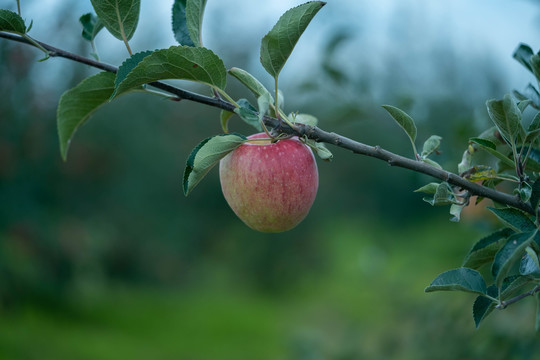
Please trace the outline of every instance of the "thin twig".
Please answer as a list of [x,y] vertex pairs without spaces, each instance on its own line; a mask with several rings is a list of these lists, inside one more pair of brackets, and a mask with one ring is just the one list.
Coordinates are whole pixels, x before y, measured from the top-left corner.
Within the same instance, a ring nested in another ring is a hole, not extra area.
[[540,292],[540,285],[525,293],[523,293],[510,299],[503,301],[495,307],[498,309],[504,309],[510,305],[519,301],[529,296],[532,296],[539,292]]
[[[385,161],[390,165],[408,169],[434,177],[466,191],[471,195],[477,195],[521,210],[535,216],[535,212],[530,204],[522,202],[518,197],[492,189],[470,181],[458,175],[435,167],[415,159],[410,159],[393,153],[378,146],[372,146],[361,143],[335,133],[325,131],[317,127],[301,124],[295,124],[294,128],[290,126],[281,119],[266,116],[262,119],[266,125],[273,128],[278,128],[284,133],[301,137],[305,136],[316,141],[331,144],[349,150],[354,153],[372,157]],[[233,112],[235,107],[232,103],[217,97],[209,97],[181,89],[156,80],[148,84],[152,86],[175,95],[180,99],[192,101]],[[116,73],[119,68],[92,59],[77,55],[42,42],[36,41],[39,45],[48,50],[51,57],[60,57],[81,63],[106,71]],[[0,31],[0,37],[34,46],[36,46],[20,36]]]

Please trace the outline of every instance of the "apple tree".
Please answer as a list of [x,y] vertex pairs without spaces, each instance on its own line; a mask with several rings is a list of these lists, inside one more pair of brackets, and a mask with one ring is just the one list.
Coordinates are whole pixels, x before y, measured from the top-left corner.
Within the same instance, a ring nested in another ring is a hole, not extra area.
[[[514,91],[499,99],[487,100],[485,109],[494,124],[479,135],[472,134],[454,173],[443,168],[432,157],[443,145],[441,136],[434,135],[420,141],[415,122],[407,113],[391,105],[382,106],[410,139],[411,154],[399,155],[378,146],[371,146],[320,128],[316,117],[302,112],[285,113],[279,88],[279,75],[310,22],[327,3],[311,0],[286,11],[262,39],[260,49],[260,64],[274,80],[274,88],[268,89],[255,77],[243,69],[226,66],[220,57],[204,45],[201,30],[206,0],[175,0],[172,9],[172,30],[178,43],[167,48],[133,53],[129,42],[136,30],[140,13],[140,0],[91,0],[95,13],[81,15],[82,35],[91,45],[93,58],[84,57],[42,42],[30,35],[32,25],[25,22],[18,6],[18,12],[0,8],[0,37],[34,47],[44,53],[41,62],[58,56],[103,70],[85,79],[60,97],[57,110],[57,121],[60,155],[67,162],[69,148],[76,132],[99,108],[121,96],[133,92],[142,92],[176,101],[184,100],[222,109],[219,119],[223,132],[202,140],[187,157],[181,184],[187,196],[213,167],[219,164],[223,194],[233,211],[252,229],[267,232],[281,232],[296,226],[307,214],[315,198],[318,185],[318,172],[313,153],[325,161],[331,161],[333,156],[327,145],[346,149],[356,154],[376,158],[389,164],[431,176],[434,180],[416,191],[426,194],[425,201],[433,206],[448,206],[453,221],[459,221],[462,210],[472,202],[484,203],[491,199],[494,205],[487,208],[500,220],[501,229],[475,242],[460,265],[437,276],[425,291],[460,291],[476,294],[472,313],[477,327],[493,310],[501,310],[528,297],[535,297],[539,305],[535,318],[536,328],[540,329],[540,237],[539,231],[540,179],[540,150],[537,145],[540,132],[540,94],[535,85],[528,85],[523,92]],[[126,46],[130,56],[118,67],[100,62],[94,41],[97,34],[105,29]],[[540,55],[524,44],[520,44],[513,56],[536,78],[540,82]],[[226,92],[228,80],[240,82],[258,101],[254,105],[244,98],[235,99]],[[193,92],[162,82],[168,79],[180,79],[204,84],[208,90],[207,95]],[[248,136],[231,131],[233,118],[238,118],[252,126],[256,135]],[[529,107],[538,112],[531,123],[525,127],[522,114]],[[496,161],[495,165],[484,164],[477,153],[486,153]]]

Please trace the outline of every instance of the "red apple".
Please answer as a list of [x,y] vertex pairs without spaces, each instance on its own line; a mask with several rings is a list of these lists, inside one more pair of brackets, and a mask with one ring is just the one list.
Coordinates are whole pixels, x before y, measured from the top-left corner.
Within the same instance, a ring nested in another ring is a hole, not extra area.
[[[316,196],[318,185],[318,172],[316,163],[311,149],[295,137],[272,143],[268,140],[254,141],[247,142],[237,148],[220,161],[220,179],[223,194],[229,205],[238,217],[247,225],[255,230],[263,232],[282,232],[293,228],[305,218],[311,207]],[[264,132],[247,137],[251,139],[268,138]]]

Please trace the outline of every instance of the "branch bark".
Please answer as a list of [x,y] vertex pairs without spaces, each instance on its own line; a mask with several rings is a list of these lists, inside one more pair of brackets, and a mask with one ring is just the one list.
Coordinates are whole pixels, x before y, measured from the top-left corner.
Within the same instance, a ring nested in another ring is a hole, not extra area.
[[[431,176],[467,191],[471,195],[475,195],[490,199],[499,203],[514,207],[535,216],[535,212],[530,204],[522,202],[519,197],[495,190],[467,180],[454,173],[439,169],[418,160],[406,158],[386,150],[378,146],[370,146],[332,132],[328,132],[320,128],[302,124],[297,124],[291,127],[279,119],[265,116],[264,121],[267,126],[278,129],[282,132],[292,135],[305,136],[316,141],[331,144],[349,150],[354,153],[372,157],[385,161],[390,165],[404,168]],[[192,101],[233,112],[235,108],[234,105],[218,97],[210,97],[184,90],[159,81],[148,83],[154,87],[174,95],[181,99]],[[117,73],[117,67],[88,58],[63,50],[42,42],[35,41],[48,51],[50,57],[61,57],[106,71]],[[0,31],[0,38],[11,40],[34,46],[31,42],[20,36]]]

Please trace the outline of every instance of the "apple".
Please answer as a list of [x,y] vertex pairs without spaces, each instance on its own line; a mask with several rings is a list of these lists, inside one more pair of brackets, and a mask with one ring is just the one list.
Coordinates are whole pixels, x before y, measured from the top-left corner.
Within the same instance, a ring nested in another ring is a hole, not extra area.
[[[220,161],[220,180],[223,194],[230,207],[241,220],[252,229],[262,232],[283,232],[291,229],[301,222],[307,215],[315,199],[318,187],[318,174],[317,165],[311,149],[297,138],[293,137],[272,143],[270,140],[250,141],[243,144],[230,153]],[[248,139],[267,138],[266,133],[258,133],[248,137]]]

